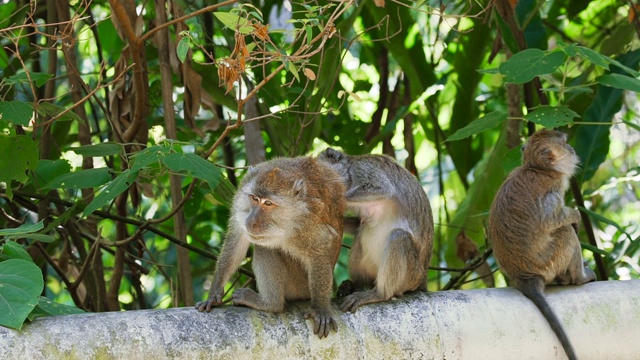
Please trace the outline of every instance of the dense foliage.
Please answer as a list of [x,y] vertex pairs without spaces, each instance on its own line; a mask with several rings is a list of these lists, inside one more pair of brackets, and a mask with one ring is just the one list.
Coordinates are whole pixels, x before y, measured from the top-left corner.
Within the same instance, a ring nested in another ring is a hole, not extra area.
[[[586,257],[601,279],[640,279],[640,200],[640,167],[639,46],[640,22],[633,2],[618,0],[370,1],[228,1],[213,5],[200,0],[116,1],[5,1],[0,1],[0,229],[0,318],[2,326],[20,327],[26,317],[79,310],[54,304],[49,299],[89,311],[189,306],[204,298],[227,223],[229,201],[247,166],[276,156],[316,154],[326,146],[337,146],[352,154],[372,152],[389,154],[418,176],[430,196],[436,219],[436,244],[429,279],[429,290],[493,286],[506,285],[491,256],[484,229],[491,200],[510,169],[519,164],[521,142],[540,126],[565,130],[582,161],[582,171],[575,177],[567,202],[583,211],[581,235]],[[251,286],[250,257],[229,287]],[[336,269],[336,283],[346,278],[346,247]]]

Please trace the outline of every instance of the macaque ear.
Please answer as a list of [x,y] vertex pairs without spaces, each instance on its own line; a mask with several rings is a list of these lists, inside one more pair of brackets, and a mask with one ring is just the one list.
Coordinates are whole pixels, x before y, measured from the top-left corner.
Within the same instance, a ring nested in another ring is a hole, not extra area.
[[299,179],[294,182],[293,189],[295,195],[302,198],[305,196],[305,185],[303,179]]
[[322,155],[327,159],[332,161],[333,162],[338,162],[343,159],[343,154],[339,151],[336,150],[332,148],[328,148],[323,151]]

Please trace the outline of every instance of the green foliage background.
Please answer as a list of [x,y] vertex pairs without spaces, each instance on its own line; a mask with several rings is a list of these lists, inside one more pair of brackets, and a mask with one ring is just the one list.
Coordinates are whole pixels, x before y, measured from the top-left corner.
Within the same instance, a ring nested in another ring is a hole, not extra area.
[[[608,0],[387,1],[383,8],[368,0],[354,2],[298,2],[263,1],[264,6],[227,0],[222,6],[200,1],[24,1],[0,3],[0,235],[0,285],[15,275],[23,279],[16,289],[0,288],[0,296],[17,315],[10,317],[0,308],[0,325],[19,327],[27,316],[73,312],[75,308],[60,306],[57,313],[49,299],[89,311],[189,306],[204,298],[226,226],[229,201],[247,165],[278,156],[314,154],[331,145],[353,154],[372,152],[390,154],[418,176],[430,197],[437,223],[436,244],[429,279],[429,290],[493,286],[474,273],[477,264],[496,270],[484,232],[487,212],[497,188],[519,160],[519,145],[538,127],[565,130],[582,161],[582,171],[577,175],[567,202],[582,209],[584,254],[601,279],[640,279],[639,168],[640,153],[638,17],[629,2]],[[228,288],[251,285],[250,257]],[[346,248],[336,268],[336,283],[346,279]],[[462,230],[476,250],[459,257]],[[496,271],[496,286],[505,286],[505,279]]]

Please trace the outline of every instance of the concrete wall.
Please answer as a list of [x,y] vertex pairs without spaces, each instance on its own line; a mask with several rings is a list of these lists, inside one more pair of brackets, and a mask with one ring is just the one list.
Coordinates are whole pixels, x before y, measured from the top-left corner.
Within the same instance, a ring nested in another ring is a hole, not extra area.
[[[565,359],[562,347],[534,305],[512,288],[413,294],[381,304],[362,307],[354,314],[335,311],[339,329],[324,339],[317,339],[303,315],[306,303],[292,303],[284,314],[271,314],[240,307],[222,307],[208,313],[200,313],[191,308],[61,316],[38,319],[17,331],[0,327],[0,359],[235,359],[460,359]],[[597,282],[578,287],[548,287],[547,294],[552,307],[557,311],[581,359],[640,359],[640,280],[620,282]]]

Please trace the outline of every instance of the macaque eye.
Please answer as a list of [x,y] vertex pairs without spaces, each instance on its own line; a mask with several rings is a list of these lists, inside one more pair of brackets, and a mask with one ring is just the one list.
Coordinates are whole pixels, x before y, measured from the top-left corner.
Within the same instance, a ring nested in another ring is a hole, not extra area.
[[265,200],[264,203],[264,205],[269,207],[273,205],[273,202],[269,200]]
[[257,203],[261,200],[260,199],[258,196],[251,194],[250,193],[249,197],[252,201]]

